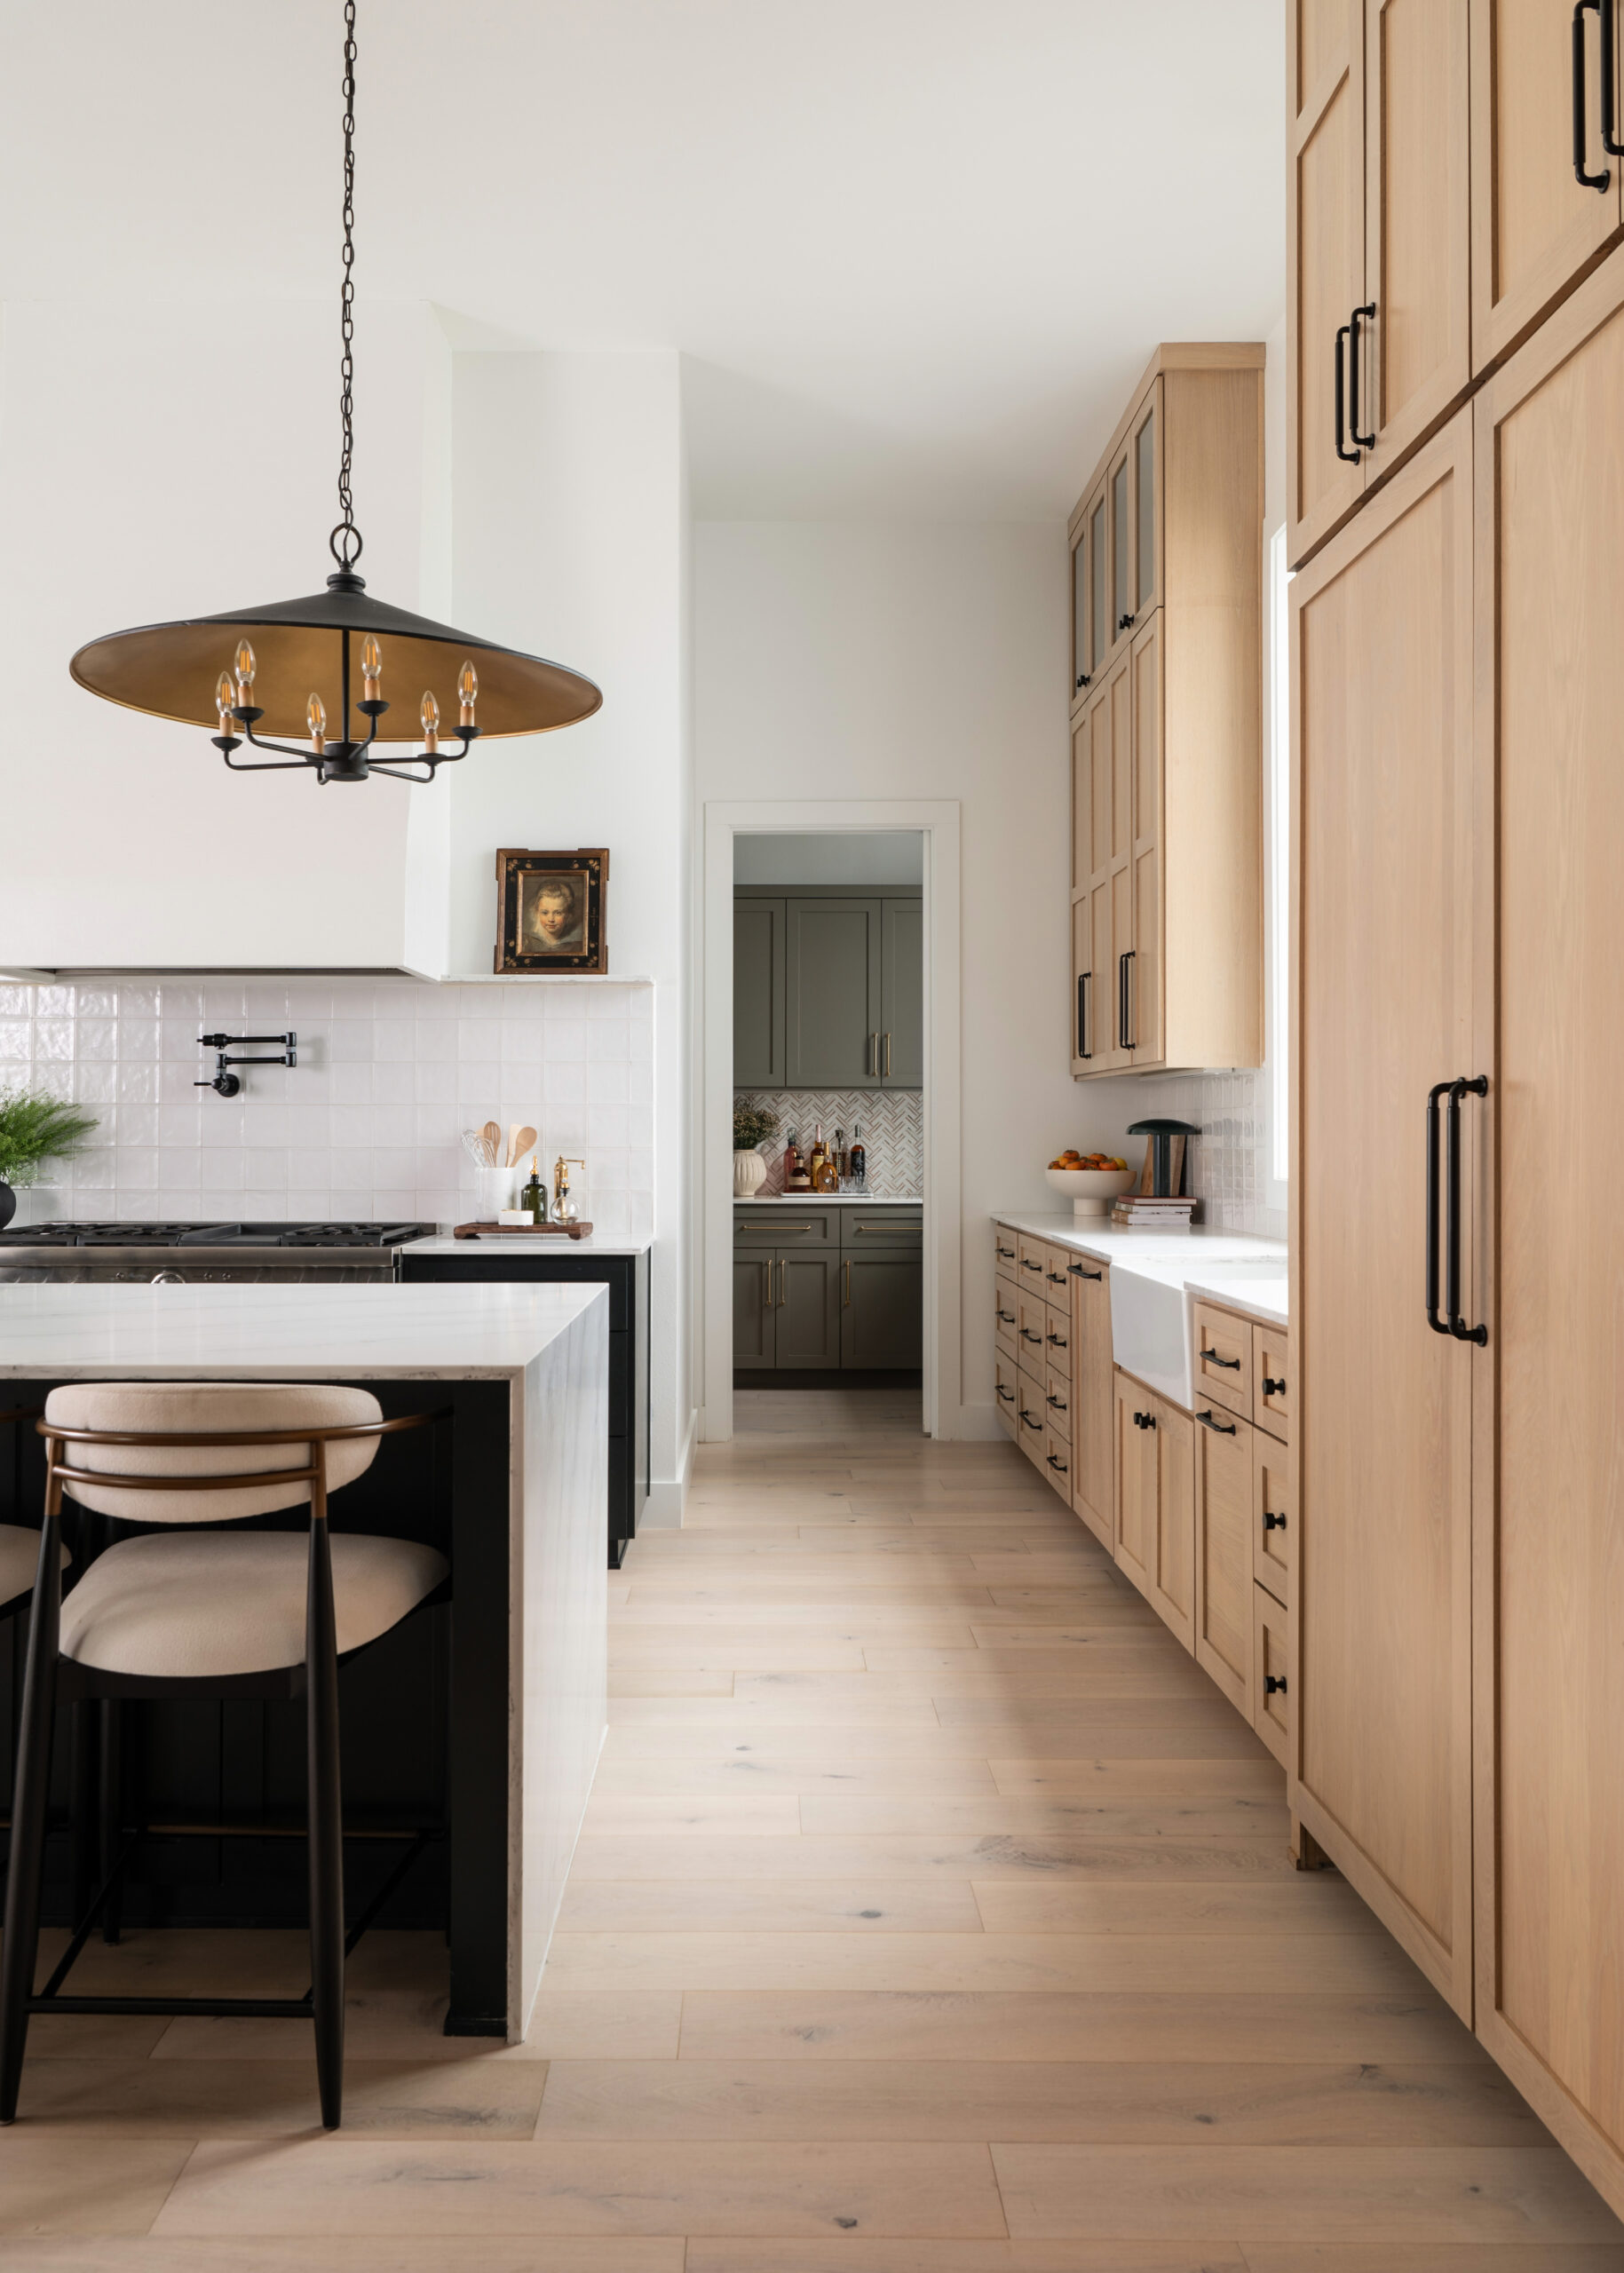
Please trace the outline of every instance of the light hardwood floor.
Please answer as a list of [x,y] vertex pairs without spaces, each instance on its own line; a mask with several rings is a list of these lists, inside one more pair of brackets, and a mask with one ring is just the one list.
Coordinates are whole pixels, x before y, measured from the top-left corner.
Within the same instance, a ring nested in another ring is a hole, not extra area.
[[[353,1962],[345,2127],[320,2134],[305,2032],[279,2023],[36,2023],[19,2126],[0,2137],[0,2263],[68,2273],[260,2273],[342,2264],[354,2273],[1622,2273],[1624,2232],[1436,1994],[1338,1878],[1290,1870],[1279,1770],[1014,1448],[923,1440],[916,1395],[741,1395],[735,1443],[701,1454],[687,1527],[639,1539],[613,1588],[612,1730],[528,2045],[489,2050],[438,2035],[444,1957],[433,1936],[369,1936]],[[302,1966],[297,1936],[143,1935],[84,1965],[186,1984],[285,1989]]]

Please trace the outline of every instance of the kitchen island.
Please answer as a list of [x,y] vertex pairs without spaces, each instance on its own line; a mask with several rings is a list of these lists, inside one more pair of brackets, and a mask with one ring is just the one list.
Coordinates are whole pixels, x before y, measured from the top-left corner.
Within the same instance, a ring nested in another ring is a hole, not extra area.
[[[353,1382],[373,1390],[387,1415],[448,1409],[448,1422],[424,1436],[388,1439],[370,1469],[333,1500],[334,1526],[427,1539],[450,1556],[452,1598],[362,1656],[342,1676],[346,1827],[363,1859],[384,1817],[437,1818],[445,1833],[443,1921],[450,1944],[449,2033],[523,2039],[606,1727],[606,1572],[603,1554],[609,1302],[602,1287],[235,1285],[15,1287],[0,1293],[0,1380],[6,1406],[37,1406],[59,1382],[100,1379],[299,1380]],[[164,1879],[162,1836],[153,1841],[159,1876],[132,1889],[154,1921],[261,1924],[281,1917],[275,1860],[296,1842],[273,1835],[302,1815],[301,1738],[276,1720],[300,1708],[237,1702],[153,1709],[131,1810],[146,1824],[211,1806],[234,1820],[210,1883],[199,1889],[178,1868]],[[40,1439],[26,1428],[0,1465],[0,1520],[38,1523],[44,1485]],[[80,1728],[59,1732],[65,1787],[81,1812],[93,1786]],[[97,1520],[69,1506],[78,1560],[107,1543]],[[299,1512],[271,1522],[302,1528]]]

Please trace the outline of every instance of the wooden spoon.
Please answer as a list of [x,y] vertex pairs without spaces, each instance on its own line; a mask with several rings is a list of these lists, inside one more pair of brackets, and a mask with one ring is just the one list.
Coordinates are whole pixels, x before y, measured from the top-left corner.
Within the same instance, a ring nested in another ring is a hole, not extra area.
[[481,1132],[486,1146],[488,1164],[494,1168],[499,1161],[502,1136],[501,1126],[493,1121],[487,1121],[483,1126]]
[[524,1154],[531,1150],[537,1141],[537,1131],[534,1127],[515,1125],[512,1134],[513,1149],[510,1157],[510,1166],[521,1161]]

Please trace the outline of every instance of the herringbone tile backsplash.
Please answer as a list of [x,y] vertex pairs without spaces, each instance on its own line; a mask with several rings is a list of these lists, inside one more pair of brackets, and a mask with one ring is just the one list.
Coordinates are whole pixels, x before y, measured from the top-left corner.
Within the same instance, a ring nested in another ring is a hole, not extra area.
[[821,1122],[826,1139],[831,1143],[838,1128],[850,1145],[854,1127],[860,1128],[867,1152],[867,1184],[869,1192],[881,1197],[921,1198],[923,1190],[923,1093],[915,1089],[847,1092],[801,1090],[738,1091],[736,1099],[777,1114],[778,1133],[759,1147],[769,1168],[761,1193],[769,1197],[783,1189],[783,1153],[789,1132],[793,1129],[804,1154],[810,1151],[816,1124]]

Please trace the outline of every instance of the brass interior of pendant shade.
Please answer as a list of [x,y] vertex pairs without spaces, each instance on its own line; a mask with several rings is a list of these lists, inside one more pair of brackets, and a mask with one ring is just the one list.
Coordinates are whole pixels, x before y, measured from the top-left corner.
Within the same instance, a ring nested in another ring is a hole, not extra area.
[[[252,642],[257,663],[251,700],[265,714],[254,728],[259,737],[301,742],[308,739],[307,702],[313,692],[325,706],[328,738],[365,739],[368,722],[353,708],[346,725],[342,698],[344,626],[280,620],[281,609],[264,618],[248,614],[162,624],[112,634],[87,644],[72,658],[71,676],[90,692],[126,707],[218,732],[215,688],[243,636]],[[577,723],[601,707],[602,693],[590,679],[544,659],[503,649],[368,601],[347,630],[351,643],[351,705],[362,699],[360,645],[368,630],[381,640],[384,661],[382,692],[391,707],[377,726],[379,742],[420,742],[419,703],[425,690],[436,694],[442,717],[457,716],[457,673],[465,658],[476,665],[479,686],[476,721],[483,739],[539,733]],[[313,605],[328,611],[325,595]]]

